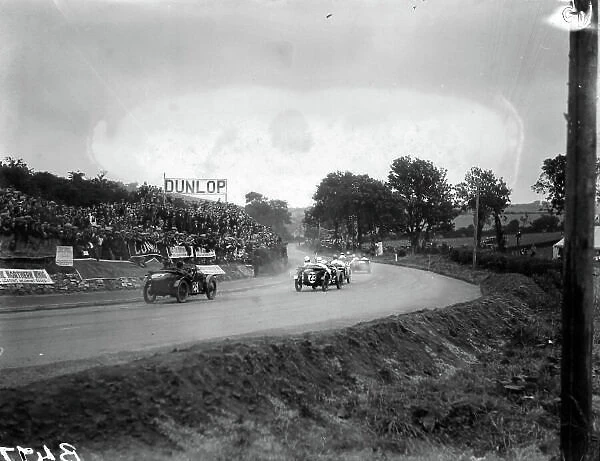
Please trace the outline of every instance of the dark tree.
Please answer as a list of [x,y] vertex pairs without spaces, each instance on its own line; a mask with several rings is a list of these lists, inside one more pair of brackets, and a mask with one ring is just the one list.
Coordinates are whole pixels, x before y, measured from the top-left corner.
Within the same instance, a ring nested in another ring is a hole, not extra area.
[[531,227],[531,232],[552,232],[560,230],[560,220],[557,216],[553,215],[543,215],[538,218],[532,222]]
[[246,201],[245,209],[247,213],[259,223],[271,227],[273,231],[285,239],[289,239],[291,237],[285,225],[291,223],[291,214],[288,210],[287,202],[280,200],[271,200],[259,193],[254,192],[250,192],[245,195]]
[[[532,187],[535,192],[541,194],[545,194],[546,200],[550,203],[549,211],[558,215],[563,213],[565,204],[566,164],[566,155],[559,153],[556,157],[545,159],[542,166],[542,172],[537,181]],[[597,176],[596,183],[596,200],[598,201],[600,197],[600,185],[598,182],[598,172],[600,172],[600,160],[596,164],[596,172]]]
[[342,172],[338,171],[327,175],[320,183],[313,197],[315,202],[305,223],[315,222],[319,225],[333,230],[335,239],[340,239],[351,245],[360,244],[363,240],[365,235],[370,235],[374,239],[395,228],[397,224],[397,208],[394,204],[394,199],[390,191],[383,182],[375,180],[367,175],[356,175],[350,172]]
[[504,232],[507,234],[515,234],[519,231],[520,227],[520,224],[518,219],[512,219],[504,228]]
[[457,215],[453,201],[452,187],[448,183],[446,177],[446,170],[435,166],[432,162],[408,156],[404,156],[393,160],[388,178],[388,185],[391,189],[401,211],[404,215],[406,230],[411,237],[413,248],[416,248],[423,232],[432,232],[438,230],[452,230],[452,221]]
[[542,166],[542,172],[537,181],[532,187],[535,192],[541,194],[545,194],[546,198],[550,205],[549,211],[561,215],[564,209],[565,196],[566,155],[560,153],[557,157],[545,159]]
[[495,176],[491,170],[483,170],[478,167],[473,167],[466,173],[464,182],[458,184],[455,188],[457,196],[461,203],[463,209],[468,209],[475,210],[476,206],[476,198],[479,194],[479,207],[477,228],[478,246],[481,240],[481,232],[485,223],[489,218],[493,218],[495,227],[497,245],[502,252],[505,248],[504,243],[501,215],[510,203],[510,195],[511,191],[507,186],[504,180]]

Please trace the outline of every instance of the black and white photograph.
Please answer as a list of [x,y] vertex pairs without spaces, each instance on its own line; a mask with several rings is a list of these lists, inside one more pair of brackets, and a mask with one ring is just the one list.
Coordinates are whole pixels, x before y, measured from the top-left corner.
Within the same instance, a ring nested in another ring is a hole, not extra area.
[[598,0],[0,0],[0,461],[370,461],[576,461],[600,459],[600,288],[600,189],[597,183]]

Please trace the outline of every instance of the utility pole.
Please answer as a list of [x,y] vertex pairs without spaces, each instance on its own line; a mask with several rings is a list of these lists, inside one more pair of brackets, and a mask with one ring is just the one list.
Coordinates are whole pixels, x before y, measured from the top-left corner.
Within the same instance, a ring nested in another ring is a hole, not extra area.
[[472,262],[472,268],[476,270],[477,259],[478,237],[478,233],[479,211],[479,200],[480,196],[479,189],[478,187],[476,194],[476,201],[474,217],[474,242]]
[[560,441],[561,459],[568,461],[592,460],[594,448],[591,442],[592,420],[592,366],[593,304],[594,300],[592,264],[594,241],[596,138],[596,103],[597,83],[598,25],[597,12],[598,0],[573,0],[571,16],[578,20],[587,16],[590,22],[570,31],[568,113],[565,216],[564,279],[562,310],[562,328],[563,334],[561,376],[561,420]]

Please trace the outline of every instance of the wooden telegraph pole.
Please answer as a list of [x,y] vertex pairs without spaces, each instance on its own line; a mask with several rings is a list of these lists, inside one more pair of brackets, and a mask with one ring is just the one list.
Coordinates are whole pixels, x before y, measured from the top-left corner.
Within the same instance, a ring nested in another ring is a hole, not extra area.
[[[595,200],[597,58],[598,39],[597,0],[573,0],[572,18],[579,23],[579,31],[572,27],[570,34],[567,154],[566,178],[565,218],[564,279],[562,314],[563,334],[561,380],[561,420],[560,443],[562,458],[566,461],[591,460],[593,448],[591,442],[592,416],[592,365],[593,303],[594,299],[592,273],[594,212]],[[586,15],[585,24],[580,23]]]
[[476,194],[476,202],[474,216],[474,245],[472,259],[472,269],[476,269],[477,260],[478,238],[478,233],[479,211],[479,197],[480,195],[478,187]]

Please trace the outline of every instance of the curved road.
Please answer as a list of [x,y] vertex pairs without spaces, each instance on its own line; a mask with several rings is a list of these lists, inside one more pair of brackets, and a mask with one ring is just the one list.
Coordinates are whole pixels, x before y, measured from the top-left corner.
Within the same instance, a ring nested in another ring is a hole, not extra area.
[[[390,315],[428,308],[441,307],[477,298],[480,294],[479,287],[432,273],[395,266],[374,264],[372,274],[353,274],[352,283],[339,290],[332,286],[328,292],[305,290],[299,293],[295,292],[290,272],[270,279],[270,286],[261,288],[261,278],[257,279],[257,287],[244,292],[234,291],[219,294],[213,302],[203,297],[191,297],[186,304],[178,304],[169,299],[150,305],[135,303],[107,306],[4,314],[0,315],[0,369],[47,364],[70,360],[87,359],[125,351],[147,351],[152,349],[197,341],[245,335],[253,336],[274,333],[294,333],[342,327]],[[297,249],[291,248],[291,256],[297,257]]]

